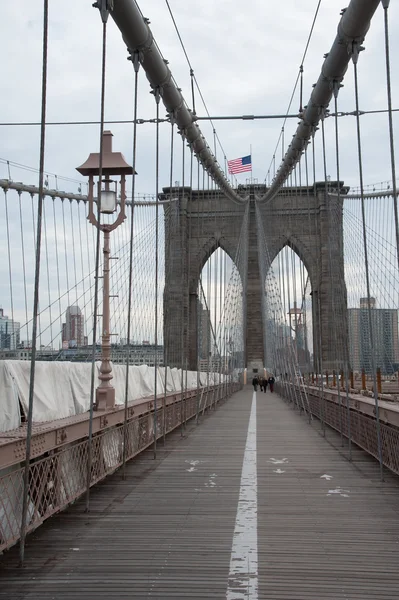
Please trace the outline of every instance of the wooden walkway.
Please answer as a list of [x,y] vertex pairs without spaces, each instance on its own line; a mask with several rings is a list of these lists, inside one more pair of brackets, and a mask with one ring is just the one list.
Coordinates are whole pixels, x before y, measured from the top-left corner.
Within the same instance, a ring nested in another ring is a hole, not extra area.
[[385,483],[380,483],[378,464],[359,449],[353,448],[353,463],[348,463],[338,435],[328,430],[324,440],[318,424],[311,425],[275,394],[257,392],[254,413],[252,388],[247,387],[201,421],[200,426],[189,425],[183,438],[177,431],[167,438],[165,448],[160,443],[157,460],[149,450],[129,464],[125,482],[118,472],[92,490],[90,514],[84,513],[84,503],[80,502],[49,521],[28,538],[25,567],[18,568],[18,549],[14,548],[0,558],[0,598],[10,600],[184,599],[273,600],[386,600],[399,598],[399,479],[386,473]]

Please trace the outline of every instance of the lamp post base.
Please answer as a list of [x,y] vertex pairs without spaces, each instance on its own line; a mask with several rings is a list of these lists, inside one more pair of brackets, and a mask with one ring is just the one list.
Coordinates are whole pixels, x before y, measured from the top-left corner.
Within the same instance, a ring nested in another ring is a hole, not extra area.
[[96,391],[96,407],[97,411],[102,410],[107,410],[115,408],[115,388],[111,387],[104,388],[98,387]]

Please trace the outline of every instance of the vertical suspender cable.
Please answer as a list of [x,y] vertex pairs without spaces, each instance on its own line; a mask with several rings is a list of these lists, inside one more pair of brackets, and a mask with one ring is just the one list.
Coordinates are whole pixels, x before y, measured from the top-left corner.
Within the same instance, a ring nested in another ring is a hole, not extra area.
[[373,325],[371,312],[370,299],[371,294],[370,289],[370,284],[366,228],[365,205],[363,178],[362,151],[361,147],[360,128],[359,103],[357,66],[358,52],[357,45],[354,44],[353,55],[355,91],[356,113],[357,137],[359,172],[361,203],[363,238],[365,265],[366,282],[368,305],[367,309],[369,328],[369,338],[371,353],[371,362],[373,381],[374,394],[376,417],[377,441],[378,449],[378,456],[380,468],[380,477],[383,481],[383,462],[381,442],[378,393],[376,377],[376,367],[375,363]]
[[392,172],[393,199],[395,223],[396,247],[397,253],[398,267],[399,269],[399,225],[398,216],[397,195],[396,174],[395,157],[394,138],[393,127],[392,104],[391,81],[390,61],[389,42],[388,11],[389,0],[382,0],[384,11],[385,46],[386,62],[387,95],[388,103],[389,136],[390,142],[391,174]]
[[[332,268],[333,260],[331,246],[331,230],[333,226],[331,214],[331,207],[328,201],[328,186],[327,173],[326,154],[325,131],[325,116],[324,114],[321,120],[322,126],[322,139],[323,161],[324,173],[325,195],[325,199],[327,210],[328,241],[329,257],[330,279],[332,276]],[[334,327],[335,355],[337,363],[336,364],[336,369],[339,374],[340,370],[340,366],[338,362],[338,352],[337,333],[338,323],[336,317],[335,305],[336,301],[335,292],[335,286],[333,283],[332,290],[332,316]],[[338,394],[338,403],[341,443],[343,446],[343,429],[341,403],[341,387],[338,382],[337,390]],[[338,195],[339,193],[340,185],[338,179]],[[323,373],[322,375],[322,383],[323,381]],[[340,83],[334,82],[338,85]]]
[[[62,320],[61,299],[61,293],[60,278],[59,263],[58,246],[57,223],[55,208],[55,202],[53,198],[53,222],[55,237],[55,254],[57,270],[57,275],[58,297],[58,303],[59,317],[61,337],[62,338]],[[60,346],[62,349],[62,339]]]
[[84,272],[83,249],[81,214],[80,208],[81,206],[81,202],[79,199],[77,202],[78,219],[79,229],[79,235],[80,257],[81,277],[83,289],[84,319],[85,329],[83,332],[83,336],[87,335],[87,321],[85,309],[86,309],[86,289]]
[[[181,436],[183,436],[184,430],[183,414],[184,392],[184,374],[185,352],[184,343],[185,339],[184,332],[184,327],[187,326],[185,308],[185,297],[184,293],[185,287],[185,279],[184,275],[186,267],[186,256],[185,252],[182,252],[181,261],[181,284],[183,292],[182,316],[181,341],[181,357],[180,361],[181,375],[181,399],[180,406]],[[182,188],[180,205],[181,219],[181,234],[182,238],[181,243],[181,249],[185,248],[187,236],[186,235],[186,220],[183,215],[187,213],[185,202],[185,140],[182,136]]]
[[[217,364],[218,356],[220,359],[220,348],[218,342],[218,337],[217,330],[218,326],[217,315],[217,309],[218,303],[217,298],[219,290],[218,282],[220,281],[219,264],[219,256],[220,250],[218,247],[214,254],[214,269],[215,273],[214,278],[214,333],[215,339],[214,343],[215,347],[215,358],[213,370],[214,372],[214,383],[216,387],[218,379],[217,374],[218,371]],[[216,401],[220,400],[219,399],[219,388],[217,388],[216,393]],[[215,200],[217,193],[215,184]]]
[[316,175],[316,169],[315,150],[315,138],[316,128],[313,128],[312,135],[312,158],[313,178],[313,186],[315,189]]
[[132,55],[132,61],[134,69],[134,94],[133,129],[133,147],[132,151],[133,155],[132,164],[133,171],[132,180],[131,209],[130,237],[129,244],[129,272],[128,295],[127,324],[127,341],[126,362],[125,385],[124,410],[123,441],[122,474],[124,480],[126,476],[126,464],[128,437],[127,432],[128,403],[130,351],[132,296],[133,270],[133,248],[134,226],[135,198],[135,186],[137,134],[137,116],[138,94],[138,73],[140,64],[138,51]]
[[[197,392],[196,415],[196,424],[199,425],[199,416],[204,389],[199,396],[199,388],[204,386],[202,381],[201,383],[201,362],[203,345],[203,339],[204,333],[202,329],[202,314],[203,310],[201,302],[202,298],[197,285],[197,292],[198,296],[197,303],[197,346]],[[200,180],[200,163],[197,158],[197,196],[196,200],[197,210],[197,217],[196,221],[197,231],[197,235],[199,235],[200,231],[199,202]],[[224,157],[225,161],[225,170],[226,168],[226,157]],[[200,275],[200,282],[201,280],[201,273]]]
[[51,345],[53,345],[53,340],[52,325],[53,327],[52,318],[51,300],[50,283],[49,255],[48,248],[47,230],[46,213],[46,202],[44,198],[43,205],[43,218],[44,240],[44,245],[46,265],[47,282],[48,304],[50,325],[50,333]]
[[36,346],[39,298],[40,261],[42,218],[44,191],[44,173],[46,118],[47,80],[48,23],[48,0],[44,0],[43,5],[43,44],[42,67],[42,88],[41,111],[40,151],[39,168],[39,186],[36,241],[35,274],[33,312],[32,335],[32,343],[30,373],[27,427],[26,449],[24,470],[23,491],[20,537],[20,563],[23,564],[25,552],[25,541],[27,529],[28,506],[29,500],[29,470],[31,454],[31,442],[33,418],[33,410],[34,388],[36,357]]
[[73,258],[73,263],[75,282],[75,300],[77,306],[78,304],[78,282],[77,278],[76,257],[76,251],[74,227],[73,217],[72,200],[70,200],[70,212],[71,230],[72,236]]
[[[324,390],[323,379],[322,340],[321,310],[320,289],[316,291],[317,329],[317,344],[318,350],[316,358],[317,378],[320,383],[321,396],[320,405],[320,420],[324,438],[326,434],[325,421],[325,407]],[[316,196],[316,170],[315,147],[315,138],[316,128],[313,129],[312,136],[312,156],[313,178],[313,195]],[[317,260],[318,266],[319,277],[321,277],[320,272],[321,272],[320,263],[320,255]]]
[[[340,166],[339,143],[338,114],[338,101],[339,83],[335,80],[333,89],[334,99],[334,106],[335,138],[336,169],[337,179],[337,189],[338,201],[340,205],[340,196],[341,192],[340,183]],[[349,462],[352,458],[351,437],[351,416],[349,402],[349,383],[348,362],[348,358],[345,354],[345,367],[346,389],[346,403],[347,425]],[[339,390],[339,383],[338,388]]]
[[154,344],[155,348],[154,365],[154,410],[153,414],[154,446],[154,459],[156,458],[157,446],[157,391],[158,369],[158,274],[159,252],[158,243],[159,245],[159,114],[160,92],[159,88],[155,88],[154,93],[156,104],[156,168],[155,177],[156,213],[155,249],[155,321]]
[[[309,186],[309,176],[308,153],[308,146],[306,146],[305,151],[305,178],[306,192],[308,208],[308,223],[309,235],[311,231],[310,199]],[[315,352],[314,333],[315,325],[313,321],[314,313],[313,306],[314,300],[313,287],[312,292],[312,336],[313,358],[313,364],[309,363],[309,367],[314,373],[314,362]],[[311,410],[309,416],[309,425],[311,420]],[[314,280],[311,284],[315,285]],[[310,372],[309,374],[309,382],[310,380]]]
[[[190,164],[189,185],[190,189],[189,198],[189,205],[190,209],[187,211],[188,217],[188,241],[187,264],[186,284],[188,292],[188,312],[187,321],[186,346],[187,350],[186,357],[186,369],[185,392],[185,397],[187,398],[188,365],[187,361],[189,357],[190,339],[191,332],[190,328],[191,312],[190,276],[191,250],[192,222],[193,189],[193,150],[191,146],[190,151]],[[185,422],[186,420],[187,401],[186,399],[185,408]]]
[[66,275],[67,294],[68,302],[68,306],[70,306],[70,290],[69,279],[68,258],[68,251],[66,239],[65,215],[64,203],[65,201],[63,198],[62,201],[62,218],[63,224],[64,246],[65,263]]
[[[94,405],[95,369],[97,326],[98,304],[98,292],[100,248],[100,228],[96,227],[95,273],[94,296],[93,319],[93,336],[91,366],[90,399],[89,422],[88,445],[86,483],[86,511],[88,512],[90,508],[90,486],[91,480],[92,458],[93,421]],[[107,17],[101,13],[103,22],[102,45],[101,91],[100,112],[100,137],[99,160],[99,180],[101,183],[102,177],[103,151],[103,135],[104,123],[105,101],[105,85],[106,63],[106,36],[107,30],[106,25]],[[99,185],[98,194],[97,219],[100,223],[101,185]]]
[[190,280],[189,275],[190,269],[191,251],[192,215],[192,202],[193,194],[192,196],[193,174],[193,151],[191,147],[190,160],[190,164],[189,185],[190,191],[188,199],[187,211],[188,227],[188,231],[187,262],[185,286],[188,295],[187,318],[187,323],[185,347],[186,348],[185,365],[186,368],[185,379],[184,425],[186,422],[187,398],[188,365],[190,342],[190,321],[191,307]]
[[29,335],[28,312],[27,294],[26,275],[25,252],[24,239],[22,219],[21,193],[21,192],[18,193],[19,199],[19,206],[20,228],[21,237],[22,259],[23,272],[24,288],[25,315],[27,333],[26,331],[28,343],[29,346]]
[[[8,197],[7,190],[4,190],[5,208],[6,221],[7,243],[8,255],[9,277],[10,298],[11,308],[11,316],[13,324],[15,323],[14,314],[13,288],[12,283],[12,266],[11,259],[10,236],[9,226],[8,205]],[[15,325],[13,325],[12,332],[10,335],[10,350],[13,349],[13,346],[17,347],[16,340],[16,332]]]
[[218,380],[219,386],[219,393],[221,398],[221,392],[222,370],[222,356],[226,357],[226,354],[222,342],[222,297],[225,299],[224,293],[225,294],[223,274],[223,255],[226,252],[220,252],[220,272],[219,279],[220,283],[218,287],[219,287],[219,376]]
[[[168,229],[167,234],[167,245],[165,249],[166,254],[165,259],[165,270],[167,262],[170,269],[171,249],[172,207],[172,194],[171,196],[173,181],[174,145],[174,126],[175,122],[173,116],[171,116],[170,163],[169,190],[169,197],[170,203],[167,209],[167,225],[165,219],[165,225]],[[163,418],[163,442],[165,443],[167,420],[167,403],[166,405],[167,390],[168,365],[170,358],[168,350],[169,350],[167,341],[170,335],[168,331],[170,324],[169,322],[170,316],[167,312],[167,303],[165,303],[164,326],[164,370],[165,374],[164,391]],[[169,277],[169,273],[165,273],[165,279]]]

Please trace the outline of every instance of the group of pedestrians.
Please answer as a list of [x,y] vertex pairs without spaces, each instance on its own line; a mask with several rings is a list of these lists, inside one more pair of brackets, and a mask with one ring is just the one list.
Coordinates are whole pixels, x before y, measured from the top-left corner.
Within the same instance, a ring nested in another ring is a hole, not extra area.
[[267,392],[267,388],[268,384],[271,392],[275,391],[274,390],[274,387],[275,379],[271,374],[268,379],[267,379],[263,377],[259,377],[255,375],[252,381],[252,384],[254,388],[255,393],[259,384],[260,390],[261,391]]

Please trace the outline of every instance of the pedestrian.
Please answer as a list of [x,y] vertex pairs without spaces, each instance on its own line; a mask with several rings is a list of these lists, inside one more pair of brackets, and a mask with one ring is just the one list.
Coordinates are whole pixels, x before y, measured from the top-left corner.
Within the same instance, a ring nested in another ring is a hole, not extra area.
[[274,388],[275,378],[271,375],[270,375],[268,380],[269,388],[270,386],[270,390],[273,394]]
[[260,390],[262,393],[263,389],[264,383],[264,380],[261,376],[259,379],[259,384]]
[[263,378],[263,390],[266,394],[268,382],[269,381],[265,378]]
[[257,391],[258,381],[258,379],[256,375],[255,375],[252,381],[252,385],[253,385],[255,393]]

